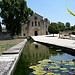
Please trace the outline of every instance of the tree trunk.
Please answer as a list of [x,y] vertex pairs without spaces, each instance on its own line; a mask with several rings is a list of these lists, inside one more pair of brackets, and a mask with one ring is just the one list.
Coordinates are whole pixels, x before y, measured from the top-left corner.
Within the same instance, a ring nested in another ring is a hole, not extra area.
[[54,38],[54,33],[53,36]]
[[59,34],[59,39],[60,37],[60,32]]

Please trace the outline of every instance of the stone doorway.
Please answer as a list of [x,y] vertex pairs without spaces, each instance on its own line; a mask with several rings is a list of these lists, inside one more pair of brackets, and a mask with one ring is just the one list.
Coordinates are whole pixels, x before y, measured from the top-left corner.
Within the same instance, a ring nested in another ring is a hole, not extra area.
[[40,29],[36,28],[34,30],[34,36],[38,36],[38,32],[39,30]]
[[25,33],[22,35],[25,36]]
[[48,31],[46,31],[46,35],[48,35]]
[[34,35],[37,36],[38,36],[38,31],[34,31]]

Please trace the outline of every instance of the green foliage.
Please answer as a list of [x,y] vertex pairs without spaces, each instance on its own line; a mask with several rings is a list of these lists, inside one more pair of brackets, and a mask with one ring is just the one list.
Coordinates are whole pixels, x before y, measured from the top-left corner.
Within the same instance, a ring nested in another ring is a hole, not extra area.
[[65,27],[70,27],[70,23],[68,22],[66,22]]
[[70,29],[72,28],[68,27],[64,29],[66,30],[64,31],[67,31],[72,30]]
[[73,26],[71,26],[71,30],[74,31],[75,31],[75,25]]
[[2,32],[1,21],[0,23],[0,32]]
[[57,24],[58,23],[51,23],[48,28],[49,33],[52,34],[57,34],[59,31]]
[[27,4],[25,0],[2,0],[1,2],[0,0],[0,5],[1,11],[0,15],[3,19],[2,22],[5,26],[6,24],[6,27],[9,33],[10,31],[12,37],[14,35],[16,34],[16,35],[20,34],[21,30],[21,24],[24,23],[29,20],[29,16],[33,15],[33,11],[29,8],[28,9]]
[[74,26],[70,26],[70,23],[68,22],[66,22],[65,26],[64,23],[60,22],[57,23],[52,23],[50,24],[48,29],[49,33],[53,34],[56,33],[60,32],[61,30],[61,32],[66,31],[70,31],[68,30],[75,31],[75,24]]
[[59,29],[59,31],[64,31],[65,29],[64,23],[60,22],[58,22],[57,25]]
[[33,40],[31,39],[26,40],[30,43],[33,43]]
[[65,31],[71,30],[70,23],[68,22],[66,22],[65,27]]

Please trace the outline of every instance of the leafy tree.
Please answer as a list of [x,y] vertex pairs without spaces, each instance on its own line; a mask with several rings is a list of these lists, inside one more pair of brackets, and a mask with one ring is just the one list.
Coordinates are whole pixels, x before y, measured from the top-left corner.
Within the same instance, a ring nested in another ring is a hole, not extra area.
[[66,22],[65,27],[65,31],[71,30],[70,23],[68,22]]
[[0,23],[0,32],[2,32],[1,21]]
[[75,32],[72,32],[72,35],[75,35]]
[[74,31],[75,31],[75,26],[71,26],[71,30]]
[[57,24],[58,23],[51,23],[48,28],[49,33],[52,34],[53,34],[53,37],[55,33],[56,35],[59,31]]
[[58,22],[57,25],[59,29],[59,31],[64,31],[65,29],[64,23],[60,22]]
[[67,31],[72,30],[70,29],[72,28],[68,27],[64,29],[66,30],[64,31]]
[[66,22],[65,27],[70,27],[70,23],[68,22]]
[[3,19],[2,22],[2,24],[6,25],[6,29],[9,30],[7,31],[11,33],[11,36],[14,36],[16,33],[16,35],[20,34],[21,30],[21,25],[22,23],[26,23],[27,20],[28,22],[29,16],[33,15],[33,11],[29,8],[28,9],[27,4],[25,0],[2,0],[1,2],[0,0],[0,5],[1,11],[0,15]]

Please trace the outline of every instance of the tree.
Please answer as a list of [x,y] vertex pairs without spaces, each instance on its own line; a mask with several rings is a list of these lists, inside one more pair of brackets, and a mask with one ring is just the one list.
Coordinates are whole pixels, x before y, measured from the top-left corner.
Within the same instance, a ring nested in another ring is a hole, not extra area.
[[0,32],[2,32],[1,21],[0,23]]
[[71,30],[70,23],[68,22],[66,22],[65,27],[65,31]]
[[66,22],[65,27],[70,27],[70,23],[68,22]]
[[54,33],[55,34],[59,33],[59,29],[58,28],[57,23],[51,23],[48,28],[49,33],[52,34],[53,34],[54,37]]
[[58,22],[57,25],[59,29],[59,31],[64,31],[65,29],[64,23],[60,22]]
[[71,26],[71,30],[74,31],[75,31],[75,25],[73,26]]
[[29,20],[29,16],[33,15],[33,11],[29,8],[28,9],[27,4],[25,0],[2,0],[1,2],[0,0],[0,5],[1,11],[0,16],[3,18],[2,23],[2,24],[6,25],[6,29],[9,30],[7,31],[11,33],[11,36],[14,36],[16,33],[16,35],[20,34],[21,30],[21,24],[23,23],[27,23],[25,22]]

